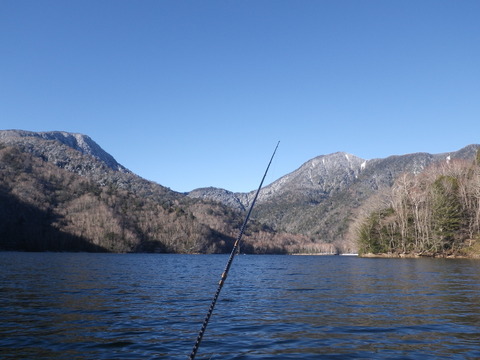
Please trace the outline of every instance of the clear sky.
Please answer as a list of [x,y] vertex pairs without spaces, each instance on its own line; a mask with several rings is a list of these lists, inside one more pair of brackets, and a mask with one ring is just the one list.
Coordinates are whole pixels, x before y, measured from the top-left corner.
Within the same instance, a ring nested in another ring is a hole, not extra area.
[[315,156],[344,151],[368,159],[422,151],[433,153],[452,151],[472,143],[480,143],[480,0],[442,0],[201,0],[0,0],[0,129],[19,129],[35,131],[59,130],[87,134],[122,164],[139,175],[177,191],[189,191],[197,187],[214,186],[241,192],[256,189],[277,141],[281,143],[266,182],[271,182],[297,168]]

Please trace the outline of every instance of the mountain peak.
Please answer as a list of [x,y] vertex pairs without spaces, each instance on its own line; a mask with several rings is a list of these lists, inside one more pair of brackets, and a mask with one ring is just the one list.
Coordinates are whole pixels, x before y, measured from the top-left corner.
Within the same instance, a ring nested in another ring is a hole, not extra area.
[[36,139],[51,141],[56,141],[73,149],[76,150],[85,155],[89,155],[99,160],[113,170],[124,172],[128,172],[128,170],[117,162],[113,157],[104,150],[94,141],[89,136],[78,133],[71,133],[63,131],[36,132],[21,130],[5,130],[0,132],[0,140],[8,144],[15,143],[26,143],[33,138]]
[[[286,175],[282,181],[275,185],[290,183],[288,187],[294,187],[304,189],[319,189],[329,193],[332,189],[340,186],[342,188],[352,182],[358,175],[365,160],[353,155],[343,152],[337,152],[331,154],[318,156],[306,162],[292,173]],[[330,179],[327,181],[324,179]]]

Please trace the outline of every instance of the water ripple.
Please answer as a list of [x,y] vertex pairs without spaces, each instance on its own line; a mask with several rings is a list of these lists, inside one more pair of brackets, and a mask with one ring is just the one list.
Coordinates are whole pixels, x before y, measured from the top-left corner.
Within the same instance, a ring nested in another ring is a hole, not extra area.
[[[283,256],[240,256],[236,260],[206,332],[197,359],[467,359],[480,358],[480,262],[465,260],[413,259],[362,259],[353,257]],[[202,323],[226,261],[226,256],[165,255],[57,254],[0,253],[2,272],[0,276],[0,307],[3,313],[0,328],[0,358],[5,359],[186,359]]]

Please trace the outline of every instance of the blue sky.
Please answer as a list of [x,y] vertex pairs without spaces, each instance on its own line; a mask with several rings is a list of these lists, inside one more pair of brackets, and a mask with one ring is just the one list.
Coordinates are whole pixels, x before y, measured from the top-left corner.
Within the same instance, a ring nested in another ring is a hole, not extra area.
[[480,143],[480,1],[380,0],[240,0],[236,1],[130,0],[0,0],[0,128],[39,131],[60,130],[87,134],[125,166],[141,176],[178,191],[189,191],[197,187],[214,186],[234,191],[247,191],[256,189],[277,141],[281,143],[266,182],[270,182],[294,170],[313,157],[343,150],[366,159],[423,151],[434,153],[453,151],[472,143]]

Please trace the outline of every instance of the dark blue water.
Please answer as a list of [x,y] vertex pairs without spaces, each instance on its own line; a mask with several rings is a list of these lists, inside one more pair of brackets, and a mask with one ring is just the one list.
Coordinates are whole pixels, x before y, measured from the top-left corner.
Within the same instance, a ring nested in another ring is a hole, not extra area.
[[[355,257],[324,256],[237,256],[197,355],[198,359],[480,359],[480,261],[469,260],[413,259],[363,259]],[[38,253],[7,253],[0,253],[0,359],[186,359],[190,353],[228,257],[220,255],[98,254]]]

